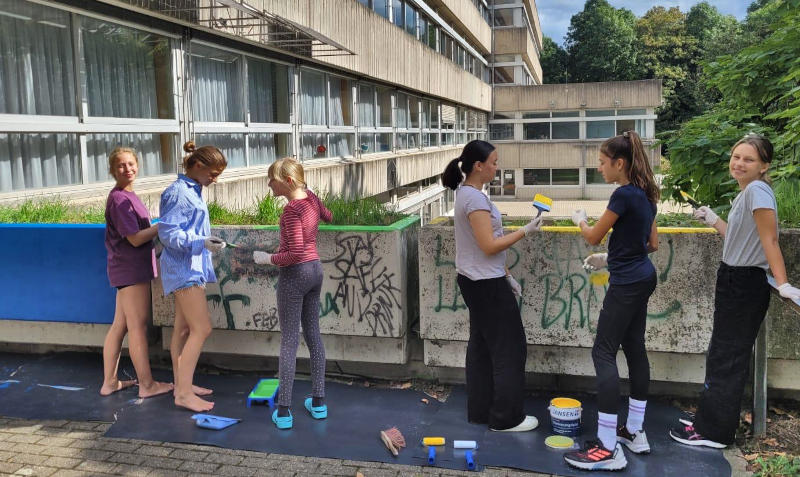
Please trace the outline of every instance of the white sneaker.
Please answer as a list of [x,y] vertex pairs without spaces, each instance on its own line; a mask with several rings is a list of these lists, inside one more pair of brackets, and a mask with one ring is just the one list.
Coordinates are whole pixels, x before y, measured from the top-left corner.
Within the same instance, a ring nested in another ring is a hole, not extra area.
[[651,450],[645,431],[639,430],[632,434],[629,432],[626,425],[622,424],[617,430],[617,441],[623,444],[631,451],[636,454],[645,454],[650,453]]
[[538,425],[538,420],[535,416],[531,416],[527,415],[521,423],[514,427],[506,429],[489,429],[497,432],[522,432],[529,431],[535,429]]
[[613,451],[605,448],[599,441],[588,441],[582,450],[569,452],[564,455],[564,460],[570,465],[577,468],[587,470],[619,470],[624,469],[627,465],[627,460],[621,445],[617,442]]

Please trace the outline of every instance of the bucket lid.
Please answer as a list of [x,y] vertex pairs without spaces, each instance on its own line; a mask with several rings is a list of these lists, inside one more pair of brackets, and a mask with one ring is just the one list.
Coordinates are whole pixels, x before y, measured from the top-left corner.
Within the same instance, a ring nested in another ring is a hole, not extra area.
[[558,397],[551,400],[551,405],[560,408],[581,408],[581,402],[575,399],[562,397]]
[[569,437],[561,435],[551,435],[545,439],[545,444],[549,447],[559,449],[571,448],[574,444],[574,440]]

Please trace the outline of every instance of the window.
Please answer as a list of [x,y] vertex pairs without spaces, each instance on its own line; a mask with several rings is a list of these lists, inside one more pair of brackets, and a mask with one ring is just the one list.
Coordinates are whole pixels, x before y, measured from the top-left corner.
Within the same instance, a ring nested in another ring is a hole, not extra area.
[[616,112],[612,109],[613,110],[587,110],[584,114],[588,117],[595,117],[614,116]]
[[494,27],[514,26],[514,8],[505,8],[501,9],[494,9]]
[[550,122],[544,123],[523,123],[524,135],[524,140],[545,140],[550,139]]
[[319,133],[312,134],[303,134],[301,137],[301,149],[302,147],[301,156],[304,158],[324,158],[329,157],[328,153],[327,134]]
[[438,38],[439,27],[435,25],[436,24],[432,22],[428,24],[428,40],[427,44],[435,50],[437,50]]
[[334,76],[329,76],[330,94],[329,98],[330,126],[353,126],[352,113],[352,90],[350,80]]
[[408,127],[408,97],[405,93],[396,93],[395,113],[395,126],[398,128],[402,128],[404,129]]
[[523,169],[523,185],[529,186],[534,185],[550,185],[550,169]]
[[408,127],[415,128],[419,128],[419,118],[420,112],[419,103],[419,99],[415,97],[409,97],[409,108],[410,126]]
[[300,113],[301,123],[311,125],[326,125],[326,118],[325,107],[326,97],[325,76],[321,73],[309,70],[301,70]]
[[579,117],[579,112],[577,111],[552,111],[552,117],[555,118],[564,118]]
[[550,118],[550,113],[548,112],[525,112],[522,116],[523,119]]
[[419,17],[418,24],[419,34],[419,38],[424,44],[428,44],[428,30],[429,20],[425,16],[420,14]]
[[[80,184],[82,175],[78,134],[0,134],[0,192],[75,184]],[[106,167],[105,174],[109,173]]]
[[392,105],[391,107],[392,93],[390,88],[379,88],[377,89],[378,95],[378,101],[377,105],[378,109],[378,127],[392,127]]
[[376,110],[375,105],[375,100],[374,87],[367,85],[359,85],[358,110],[358,125],[362,127],[375,127],[376,123],[376,118],[375,114]]
[[646,109],[629,109],[625,110],[617,110],[617,115],[643,115],[647,114]]
[[586,168],[586,183],[589,184],[606,184],[606,183],[600,172],[595,169],[591,168]]
[[514,140],[514,124],[490,124],[490,140]]
[[289,99],[291,95],[290,84],[290,72],[288,66],[248,57],[247,61],[248,69],[248,106],[250,122],[257,123],[290,123],[290,108]]
[[292,155],[292,137],[290,133],[278,134],[270,134],[258,133],[256,134],[248,134],[248,138],[249,166],[270,164],[278,159]]
[[374,11],[384,18],[389,19],[389,10],[387,0],[373,0],[373,5]]
[[609,120],[607,121],[590,121],[586,123],[586,135],[587,139],[603,139],[613,137],[615,134],[615,120]]
[[195,141],[198,146],[207,145],[212,145],[220,149],[227,161],[229,168],[246,167],[245,142],[244,134],[221,134],[201,133],[195,135]]
[[552,169],[552,185],[579,185],[579,169]]
[[403,1],[401,0],[392,0],[392,13],[393,23],[398,26],[402,28],[404,26],[404,22]]
[[190,49],[193,76],[192,87],[192,107],[195,121],[214,122],[243,122],[244,118],[242,109],[240,69],[241,55],[205,46],[192,43]]
[[579,122],[552,122],[552,139],[579,139]]
[[377,151],[381,152],[390,151],[392,150],[392,133],[381,133],[376,135],[376,147]]
[[[174,171],[174,134],[138,134],[114,133],[112,134],[87,134],[88,174],[89,182],[100,182],[112,180],[108,170],[108,154],[116,147],[122,145],[133,148],[136,152],[139,159],[139,177],[158,175]],[[198,146],[206,143],[198,142]]]
[[410,34],[416,37],[417,35],[417,12],[415,8],[410,5],[411,4],[405,3],[405,23],[406,31]]
[[645,122],[647,120],[629,120],[616,120],[616,133],[617,135],[621,134],[626,131],[635,130],[640,137],[645,137],[646,133]]
[[504,67],[494,67],[494,83],[499,84],[514,84],[514,67],[506,66]]

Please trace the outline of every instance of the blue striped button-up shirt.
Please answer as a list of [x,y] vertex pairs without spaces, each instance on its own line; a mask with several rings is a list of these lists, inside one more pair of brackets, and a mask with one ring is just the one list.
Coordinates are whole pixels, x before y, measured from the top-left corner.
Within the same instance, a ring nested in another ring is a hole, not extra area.
[[164,247],[160,260],[162,285],[166,295],[192,281],[205,283],[217,281],[212,262],[211,252],[205,249],[204,242],[211,235],[208,208],[201,194],[202,188],[200,184],[180,173],[177,179],[162,193],[160,203],[160,220],[158,230],[159,238]]

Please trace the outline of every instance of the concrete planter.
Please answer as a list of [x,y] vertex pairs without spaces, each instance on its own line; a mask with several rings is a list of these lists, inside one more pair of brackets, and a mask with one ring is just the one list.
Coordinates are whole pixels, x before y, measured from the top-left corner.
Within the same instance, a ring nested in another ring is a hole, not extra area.
[[[599,312],[608,285],[592,282],[593,277],[582,269],[582,260],[591,253],[605,250],[604,243],[597,247],[587,246],[575,227],[545,227],[545,231],[523,239],[508,252],[508,267],[524,289],[520,304],[529,347],[527,369],[533,372],[592,376],[594,371],[590,354]],[[721,256],[722,238],[711,229],[687,229],[661,228],[659,250],[651,256],[657,270],[658,286],[649,303],[647,341],[653,380],[700,382],[704,379],[704,356],[710,337],[713,313],[713,298],[716,270]],[[456,283],[454,230],[448,221],[431,223],[420,229],[419,272],[420,286],[420,333],[424,341],[424,363],[431,366],[463,367],[469,330],[468,315]],[[796,336],[799,328],[797,316],[775,299],[771,308],[770,359],[800,359],[800,348],[794,339],[787,341],[787,336]],[[790,277],[800,277],[800,230],[781,231],[781,244]],[[798,361],[792,361],[793,368],[771,369],[771,375],[780,381],[779,387],[797,388]],[[628,373],[621,352],[618,357],[621,371]]]
[[[331,359],[401,364],[407,361],[406,335],[409,324],[416,320],[417,272],[417,217],[410,217],[387,227],[321,225],[318,237],[318,248],[323,265],[324,277],[320,315],[320,324],[327,355]],[[280,242],[278,226],[222,226],[213,228],[213,233],[240,247],[226,249],[213,257],[218,282],[207,286],[207,297],[214,330],[204,349],[209,351],[270,356],[279,355],[279,329],[275,291],[278,274],[278,267],[256,266],[252,260],[252,251],[256,249],[274,251]],[[174,322],[173,296],[164,297],[160,279],[153,282],[153,321],[157,326],[171,327]],[[165,347],[169,344],[170,329],[165,329]],[[299,355],[307,357],[307,349],[302,346]]]

